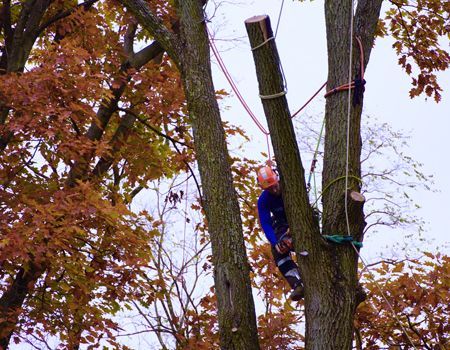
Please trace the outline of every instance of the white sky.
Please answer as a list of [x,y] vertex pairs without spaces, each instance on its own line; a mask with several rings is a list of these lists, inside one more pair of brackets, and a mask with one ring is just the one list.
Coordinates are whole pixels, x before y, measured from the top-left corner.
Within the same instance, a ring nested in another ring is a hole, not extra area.
[[[378,39],[372,53],[365,77],[367,81],[364,104],[364,113],[374,116],[381,122],[388,122],[396,130],[402,130],[411,135],[410,144],[407,153],[419,162],[424,163],[424,173],[433,174],[440,193],[418,192],[416,199],[423,208],[416,213],[427,221],[425,238],[434,240],[432,244],[423,247],[433,251],[450,252],[447,230],[450,225],[450,169],[446,152],[450,147],[450,71],[439,75],[441,86],[444,90],[441,103],[436,104],[432,98],[426,101],[425,97],[409,99],[410,79],[397,64],[397,58],[393,50],[389,39]],[[323,84],[327,76],[327,59],[323,1],[303,2],[285,0],[276,42],[288,84],[288,100],[291,111],[295,112]],[[258,94],[255,68],[244,24],[245,19],[257,15],[266,14],[270,16],[273,30],[275,30],[282,0],[269,0],[243,1],[223,2],[208,25],[215,33],[219,49],[227,67],[247,103],[262,122],[266,124]],[[252,140],[248,146],[248,153],[257,156],[259,152],[266,151],[265,138],[252,121],[233,94],[231,98],[226,99],[223,105],[228,108],[222,110],[222,117],[244,128]],[[373,260],[383,252],[387,257],[397,249],[393,244],[405,241],[404,233],[392,229],[373,237],[367,237],[363,255]],[[213,63],[214,76],[216,89],[232,90],[217,65]],[[309,114],[324,112],[323,97],[318,96],[306,110]],[[209,14],[213,7],[212,0],[208,6]],[[240,38],[240,42],[230,40]],[[310,164],[303,164],[307,169]]]
[[[447,232],[450,225],[450,170],[448,153],[450,148],[450,70],[440,75],[441,86],[445,90],[442,95],[443,101],[437,105],[431,98],[427,101],[422,97],[411,100],[408,94],[410,87],[410,79],[397,64],[397,59],[391,47],[388,39],[377,39],[365,77],[367,81],[364,104],[364,113],[374,116],[382,122],[387,121],[396,129],[401,129],[411,133],[410,155],[424,164],[425,173],[431,173],[435,175],[436,186],[442,192],[438,193],[420,192],[417,197],[422,209],[417,213],[428,222],[426,237],[434,240],[433,245],[425,247],[431,250],[450,253],[450,240]],[[285,0],[276,42],[288,83],[288,100],[291,111],[295,111],[323,84],[327,76],[327,63],[323,0],[307,1],[303,3],[291,0]],[[224,0],[209,25],[215,33],[216,39],[227,39],[222,44],[218,44],[223,59],[246,101],[264,125],[265,123],[261,102],[258,97],[256,74],[244,24],[244,20],[255,15],[268,14],[275,30],[282,0],[258,0],[254,1],[240,0]],[[255,157],[266,150],[266,143],[265,139],[234,96],[225,100],[222,118],[243,127],[252,140],[246,147],[248,154]],[[362,254],[370,260],[376,259],[382,252],[387,256],[396,254],[394,243],[403,241],[404,233],[390,230],[375,237],[367,237]],[[216,89],[232,90],[214,62],[213,67]],[[323,112],[324,100],[321,96],[309,105],[306,111],[310,114]],[[25,344],[19,346],[12,344],[11,349],[28,348]],[[209,0],[208,10],[210,14],[213,8],[213,0]],[[128,341],[137,342],[137,337]],[[147,342],[143,347],[150,348]],[[230,40],[240,38],[239,42]],[[309,168],[309,164],[304,164],[305,168]]]

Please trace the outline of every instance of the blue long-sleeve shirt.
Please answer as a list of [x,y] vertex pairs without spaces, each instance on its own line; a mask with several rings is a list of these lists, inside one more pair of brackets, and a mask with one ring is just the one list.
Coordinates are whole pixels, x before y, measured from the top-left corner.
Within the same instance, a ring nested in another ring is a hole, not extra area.
[[258,214],[261,225],[266,236],[269,241],[273,246],[277,243],[277,239],[276,234],[274,229],[277,224],[287,224],[287,221],[284,206],[283,200],[281,195],[274,195],[265,189],[260,196],[258,200]]

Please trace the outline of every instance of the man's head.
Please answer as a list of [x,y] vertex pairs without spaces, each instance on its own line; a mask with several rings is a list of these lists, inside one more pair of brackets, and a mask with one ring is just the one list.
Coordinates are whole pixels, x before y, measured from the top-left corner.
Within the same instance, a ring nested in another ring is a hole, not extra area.
[[277,195],[281,194],[281,190],[279,182],[278,176],[274,171],[273,169],[268,166],[264,166],[258,170],[257,175],[258,183],[262,189],[267,190],[272,194]]

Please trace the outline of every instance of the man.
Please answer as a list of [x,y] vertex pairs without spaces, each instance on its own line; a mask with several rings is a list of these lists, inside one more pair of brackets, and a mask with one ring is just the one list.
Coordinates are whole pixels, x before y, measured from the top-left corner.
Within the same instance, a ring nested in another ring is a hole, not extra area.
[[293,290],[290,296],[291,300],[297,301],[303,297],[304,291],[297,264],[291,259],[292,243],[292,239],[289,233],[289,228],[286,217],[283,200],[281,194],[281,188],[277,174],[268,166],[259,169],[257,174],[258,182],[263,191],[258,200],[258,212],[260,223],[264,232],[272,247],[272,254],[278,268]]

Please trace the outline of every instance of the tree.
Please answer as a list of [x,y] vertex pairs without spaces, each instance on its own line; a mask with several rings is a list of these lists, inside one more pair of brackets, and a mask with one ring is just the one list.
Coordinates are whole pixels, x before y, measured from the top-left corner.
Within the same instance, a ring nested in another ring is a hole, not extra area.
[[448,347],[450,340],[449,315],[449,298],[450,294],[449,277],[449,256],[443,255],[439,253],[433,254],[425,252],[423,257],[418,259],[408,259],[400,261],[382,261],[374,265],[377,277],[369,276],[365,270],[363,277],[370,292],[370,298],[358,308],[355,323],[357,349],[381,349],[387,347],[400,347],[405,349],[412,348],[412,344],[418,349],[444,349]]
[[[88,2],[78,6],[71,2],[3,1],[1,9],[2,79],[0,83],[1,133],[1,255],[0,340],[3,347],[27,333],[43,342],[46,334],[59,336],[64,347],[76,349],[85,344],[96,348],[105,337],[116,349],[121,347],[113,333],[120,328],[111,318],[124,306],[137,305],[143,296],[150,305],[155,294],[169,303],[172,289],[184,285],[165,281],[174,274],[160,275],[164,263],[157,244],[164,238],[164,225],[147,212],[133,213],[129,206],[135,195],[147,187],[150,180],[168,177],[189,167],[194,158],[189,127],[193,125],[205,197],[203,202],[213,246],[216,288],[202,299],[198,312],[186,309],[186,322],[170,319],[179,347],[217,347],[216,317],[206,313],[214,308],[217,295],[222,348],[257,348],[256,333],[239,212],[231,182],[230,165],[235,174],[248,177],[254,169],[232,161],[228,156],[210,75],[206,31],[200,2],[188,1],[170,3],[153,1],[135,11],[148,31],[136,27],[134,18],[117,10],[117,4]],[[335,346],[350,344],[356,279],[356,255],[349,246],[335,246],[321,241],[319,226],[304,195],[304,179],[295,178],[302,170],[295,150],[292,159],[284,158],[278,146],[277,157],[297,162],[282,170],[283,184],[294,184],[293,191],[301,196],[290,200],[290,209],[300,199],[299,213],[289,214],[296,232],[305,232],[302,224],[307,223],[307,238],[296,237],[297,248],[306,240],[309,257],[302,260],[307,282],[307,346],[323,348],[319,342],[342,333]],[[432,50],[437,41],[430,32],[442,33],[448,4],[434,1],[419,1],[412,10],[409,2],[401,1],[378,29],[379,34],[392,30],[407,73],[409,62],[419,53],[428,59],[418,61],[420,70],[413,95],[422,91],[437,98],[439,90],[433,75],[434,69],[446,69],[446,51]],[[345,230],[342,200],[346,189],[342,182],[345,108],[346,98],[338,94],[330,96],[327,108],[327,140],[323,186],[324,227],[342,234]],[[259,319],[261,345],[285,347],[298,346],[292,338],[301,337],[292,325],[302,314],[284,303],[276,279],[270,289],[264,289],[265,312]],[[247,189],[256,184],[236,181],[235,187],[244,204],[241,209],[250,244],[261,244],[254,234],[256,213],[248,204]],[[352,181],[359,173],[359,132],[351,133],[351,188],[358,191],[359,181]],[[339,57],[330,59],[331,79],[345,81],[345,39],[343,45],[335,48]],[[410,313],[411,329],[423,344],[445,345],[446,338],[425,333]],[[331,38],[336,38],[333,25],[340,25],[350,2],[344,2],[341,10],[329,3],[328,16]],[[260,246],[264,256],[254,255],[254,270],[270,274],[276,267],[267,264],[268,246]],[[361,208],[357,206],[354,226],[358,238],[364,228]],[[318,257],[328,262],[323,274],[314,275],[317,265],[307,263]],[[391,285],[401,291],[404,284],[412,289],[404,295],[413,295],[416,291],[405,277]],[[133,41],[156,40],[139,52],[133,52]],[[360,0],[356,19],[363,19],[365,5],[377,5]],[[181,72],[189,110],[188,114],[178,75],[176,68]],[[315,317],[315,312],[335,310],[333,317]],[[376,305],[367,312],[366,324],[373,322]],[[279,141],[290,143],[293,137],[288,125],[289,137],[277,135]],[[340,316],[345,327],[336,327],[330,323]],[[366,49],[371,47],[370,32],[363,39]],[[359,121],[358,108],[352,113],[352,124]],[[424,300],[432,306],[435,302],[435,296],[429,295]],[[328,309],[312,308],[319,299]],[[361,327],[359,332],[373,338],[371,331]],[[191,333],[181,326],[201,326]],[[337,277],[338,293],[334,294],[333,277]],[[148,266],[157,270],[157,275],[148,274]],[[392,339],[378,338],[379,342],[389,343]],[[403,343],[405,339],[396,336],[394,341]],[[237,327],[231,322],[237,319],[241,324]],[[162,54],[163,50],[169,53],[171,60]],[[313,333],[323,326],[324,333]],[[199,334],[209,336],[203,342]],[[335,71],[337,61],[342,69]],[[336,170],[329,165],[336,161]]]
[[215,287],[217,297],[221,345],[222,349],[259,349],[254,306],[249,276],[249,265],[246,257],[239,206],[233,185],[225,136],[215,95],[210,65],[209,45],[202,2],[197,0],[174,1],[174,5],[180,23],[179,36],[168,29],[143,0],[124,0],[123,2],[144,28],[148,30],[166,51],[177,66],[180,72],[193,131],[196,152],[203,189],[203,203],[212,245]]
[[0,95],[1,123],[0,162],[1,248],[0,347],[7,348],[13,334],[35,334],[39,339],[42,333],[58,334],[65,347],[76,349],[83,343],[95,344],[107,336],[114,345],[113,330],[118,327],[106,314],[114,315],[120,308],[119,302],[132,298],[139,276],[150,258],[152,238],[157,234],[155,229],[146,230],[145,223],[153,220],[145,211],[137,215],[129,209],[130,202],[153,179],[172,175],[184,169],[194,158],[184,110],[184,100],[176,71],[163,55],[159,43],[153,43],[137,52],[133,51],[134,42],[147,36],[137,31],[136,25],[114,7],[93,0],[76,6],[73,2],[27,1],[3,1],[1,9],[2,19],[0,36],[2,45]]
[[[272,138],[273,147],[280,171],[285,205],[297,252],[307,251],[308,255],[300,260],[300,268],[305,286],[306,349],[350,349],[352,344],[353,320],[356,305],[358,251],[354,245],[337,245],[326,242],[321,235],[350,235],[354,241],[362,242],[365,223],[362,203],[353,199],[362,197],[352,195],[361,192],[361,140],[360,125],[363,97],[360,85],[361,73],[366,69],[377,31],[377,24],[381,8],[382,1],[359,1],[354,15],[352,1],[325,1],[328,50],[328,78],[327,83],[329,91],[349,81],[349,70],[356,88],[351,94],[353,99],[351,104],[349,94],[330,92],[327,96],[325,115],[326,123],[324,162],[322,177],[322,223],[315,219],[308,200],[303,167],[294,134],[279,67],[279,60],[268,18],[263,16],[248,19],[246,24],[254,56],[262,100]],[[413,96],[425,89],[429,96],[436,91],[429,84],[435,80],[424,72],[448,68],[448,54],[439,50],[440,64],[436,66],[432,63],[427,65],[415,53],[420,48],[427,52],[423,45],[423,31],[419,28],[412,36],[407,22],[392,20],[391,25],[394,35],[398,40],[395,45],[399,53],[403,47],[416,48],[402,54],[400,63],[404,63],[407,58],[415,59],[421,71],[420,78],[412,82],[421,86],[412,92]],[[426,7],[433,12],[429,18],[440,17],[435,24],[439,33],[445,33],[441,14],[449,9],[434,2],[418,2],[419,13]],[[394,18],[402,17],[406,7],[411,6],[410,2],[394,3],[399,8],[399,15]],[[416,22],[411,15],[412,26],[421,27],[423,18]],[[356,40],[360,40],[363,56],[355,46]],[[431,44],[432,51],[438,44],[433,40]],[[427,32],[431,38],[436,38],[436,34]]]

